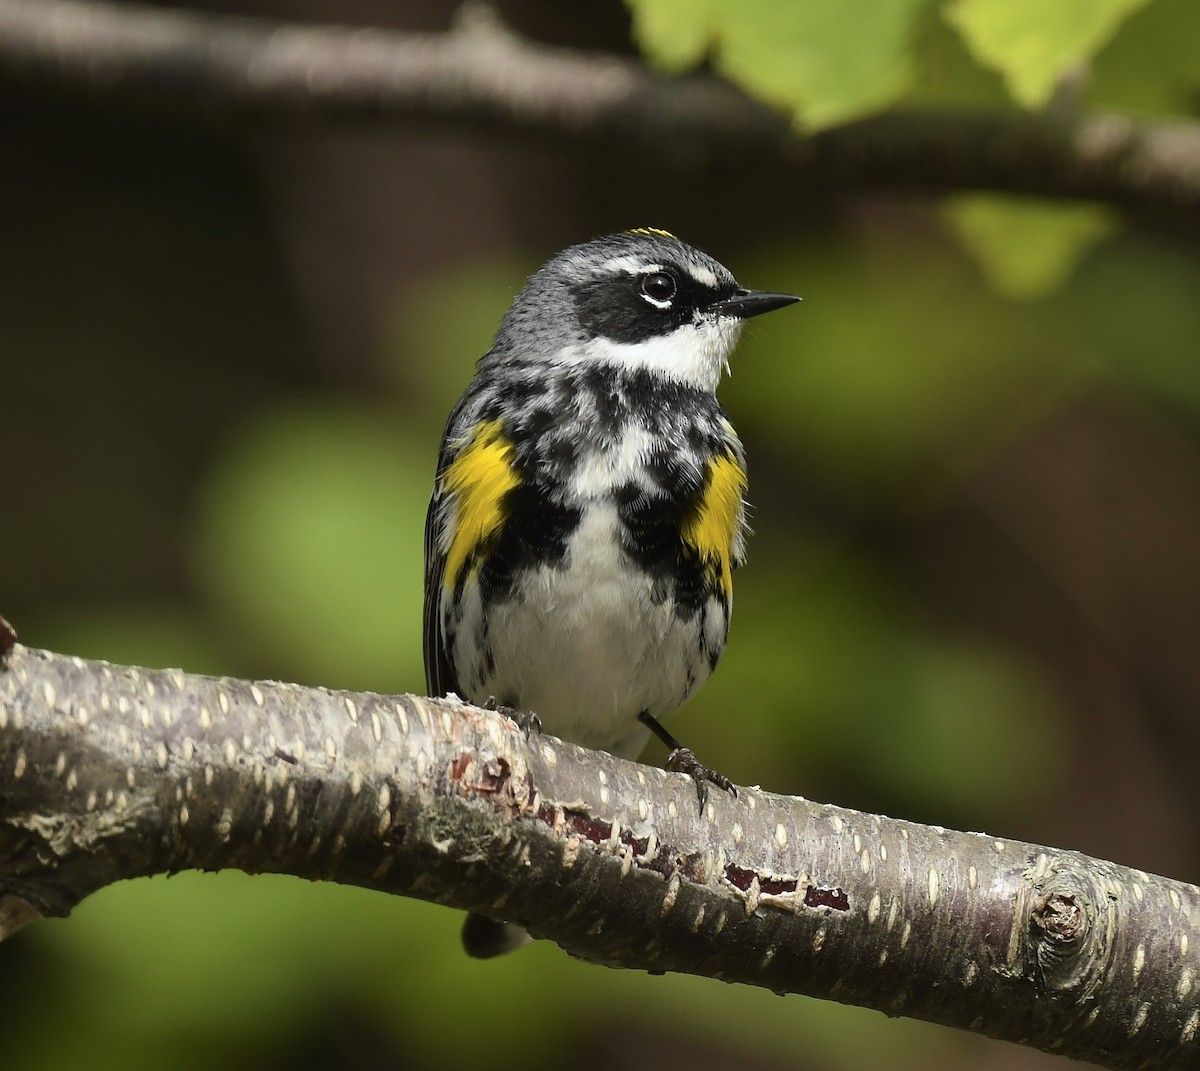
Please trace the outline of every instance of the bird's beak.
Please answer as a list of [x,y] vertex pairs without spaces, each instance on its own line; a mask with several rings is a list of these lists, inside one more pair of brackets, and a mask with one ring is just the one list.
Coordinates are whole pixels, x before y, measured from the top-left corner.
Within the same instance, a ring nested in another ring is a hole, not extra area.
[[784,293],[739,289],[731,296],[712,305],[709,310],[722,315],[744,319],[760,315],[800,301],[800,297]]

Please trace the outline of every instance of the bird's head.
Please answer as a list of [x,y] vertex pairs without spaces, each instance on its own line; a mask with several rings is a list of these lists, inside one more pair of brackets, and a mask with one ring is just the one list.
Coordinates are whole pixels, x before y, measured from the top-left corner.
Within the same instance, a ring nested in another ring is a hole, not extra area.
[[746,319],[799,301],[791,294],[748,290],[740,287],[730,270],[704,252],[666,232],[645,227],[600,238],[563,250],[532,276],[507,313],[491,353],[496,357],[564,363],[606,362],[631,370],[645,370],[704,390],[715,391]]

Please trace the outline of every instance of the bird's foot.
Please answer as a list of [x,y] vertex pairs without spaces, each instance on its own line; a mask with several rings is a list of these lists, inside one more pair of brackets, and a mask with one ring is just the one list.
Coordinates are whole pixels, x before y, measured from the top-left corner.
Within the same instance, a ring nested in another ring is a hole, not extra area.
[[522,711],[513,711],[508,715],[523,731],[527,740],[532,732],[540,733],[542,728],[541,718],[533,711],[524,710]]
[[731,780],[722,774],[705,766],[698,761],[692,751],[686,747],[678,746],[671,751],[666,763],[666,769],[683,773],[691,777],[696,787],[700,813],[703,813],[708,800],[708,785],[713,784],[737,798],[737,791]]
[[646,710],[639,715],[639,720],[670,749],[665,768],[675,772],[681,772],[691,777],[696,787],[700,811],[702,815],[708,800],[708,784],[714,784],[736,798],[737,794],[736,789],[730,779],[700,763],[691,750],[683,746]]
[[497,700],[494,696],[490,696],[487,701],[483,704],[486,709],[492,710],[510,719],[523,731],[527,740],[532,732],[541,732],[542,724],[538,715],[532,711],[526,710],[518,710]]

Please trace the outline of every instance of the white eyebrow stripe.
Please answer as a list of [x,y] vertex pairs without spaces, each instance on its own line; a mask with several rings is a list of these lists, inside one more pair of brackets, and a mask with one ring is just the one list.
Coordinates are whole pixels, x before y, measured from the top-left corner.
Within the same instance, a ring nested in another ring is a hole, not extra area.
[[[631,275],[639,275],[667,270],[663,264],[656,262],[647,262],[635,257],[627,255],[609,259],[602,264],[602,268],[613,273],[620,272]],[[680,266],[694,281],[706,288],[715,289],[719,286],[717,277],[711,269],[700,265],[685,263]]]
[[630,256],[621,256],[606,261],[601,265],[605,270],[613,272],[622,272],[632,275],[654,272],[663,270],[663,265],[656,263],[647,263],[637,258]]

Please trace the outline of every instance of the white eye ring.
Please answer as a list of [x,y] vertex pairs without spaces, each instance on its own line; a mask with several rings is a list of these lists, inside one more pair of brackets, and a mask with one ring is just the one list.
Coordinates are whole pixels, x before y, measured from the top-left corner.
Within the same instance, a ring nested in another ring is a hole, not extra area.
[[642,277],[640,288],[641,296],[656,308],[663,310],[670,308],[678,288],[675,278],[668,272],[659,270],[650,272]]

